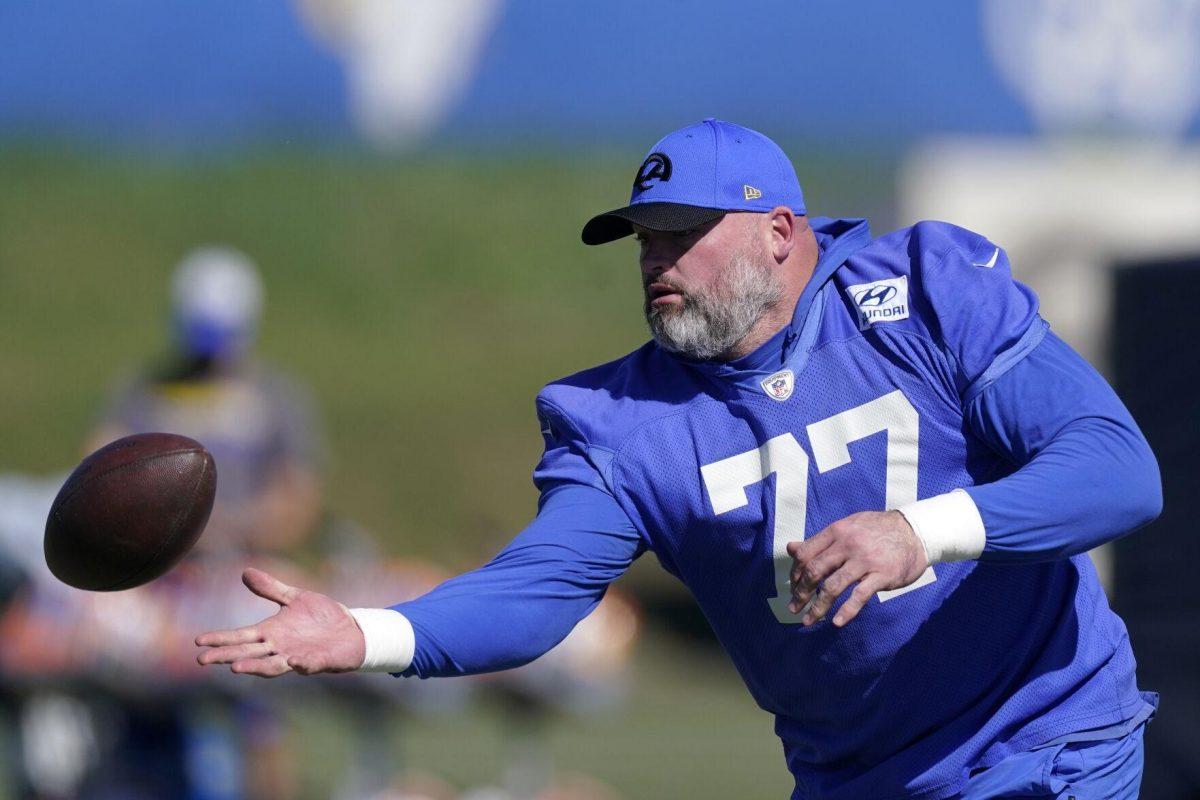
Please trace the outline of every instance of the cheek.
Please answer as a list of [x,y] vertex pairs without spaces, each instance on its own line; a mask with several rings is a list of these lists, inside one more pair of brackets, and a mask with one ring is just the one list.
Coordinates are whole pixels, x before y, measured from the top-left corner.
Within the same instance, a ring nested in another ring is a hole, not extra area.
[[686,286],[701,290],[711,288],[720,276],[721,270],[710,258],[706,258],[700,253],[689,252],[686,257],[680,258],[671,274]]

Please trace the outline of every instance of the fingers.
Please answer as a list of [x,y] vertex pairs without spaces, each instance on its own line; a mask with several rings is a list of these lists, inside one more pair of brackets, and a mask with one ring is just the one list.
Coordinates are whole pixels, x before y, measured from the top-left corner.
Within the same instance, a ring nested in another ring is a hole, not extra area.
[[[911,546],[920,544],[905,521],[898,527],[895,512],[860,512],[834,522],[815,535],[802,542],[790,542],[786,551],[795,559],[789,574],[792,594],[789,611],[800,616],[802,625],[810,625],[823,618],[850,587],[855,587],[850,596],[837,610],[833,624],[840,627],[854,619],[870,599],[880,590],[910,583],[918,577],[910,574],[914,560]],[[906,536],[897,536],[898,531]]]
[[879,591],[885,587],[887,581],[877,574],[871,574],[864,578],[855,588],[846,601],[838,610],[832,621],[835,626],[841,627],[855,618],[869,600]]
[[827,528],[804,540],[789,542],[786,547],[788,555],[795,559],[805,559],[814,557],[823,551],[834,542],[834,537],[826,534]]
[[278,677],[291,671],[286,658],[277,654],[261,658],[244,659],[233,662],[230,669],[233,673],[250,675],[267,678]]
[[202,647],[222,647],[255,643],[264,641],[264,637],[256,626],[248,626],[239,629],[218,631],[203,633],[196,638],[195,645]]
[[823,577],[839,565],[838,563],[821,562],[816,568],[828,570],[818,576],[817,571],[809,566],[820,557],[832,555],[827,552],[837,542],[837,538],[828,527],[805,540],[789,542],[786,546],[786,551],[794,560],[790,575],[790,584],[795,596],[797,585],[803,590],[788,607],[795,614],[811,599],[811,595]]
[[[791,589],[793,598],[788,607],[793,614],[798,613],[812,601],[823,581],[845,564],[847,557],[845,549],[840,547],[828,547],[817,555],[808,556],[806,560],[797,559],[791,571]],[[801,558],[806,557],[805,553],[801,549]]]
[[197,658],[197,662],[203,666],[214,664],[231,664],[238,661],[256,659],[275,654],[272,644],[265,642],[257,642],[253,643],[231,646],[218,647],[201,652]]
[[287,606],[300,594],[300,590],[284,583],[264,571],[253,568],[247,568],[243,573],[243,582],[250,591],[263,598],[277,603],[283,606]]
[[840,595],[849,587],[863,578],[866,570],[853,561],[846,563],[826,578],[814,596],[813,601],[801,620],[802,624],[807,625],[812,624],[823,618]]

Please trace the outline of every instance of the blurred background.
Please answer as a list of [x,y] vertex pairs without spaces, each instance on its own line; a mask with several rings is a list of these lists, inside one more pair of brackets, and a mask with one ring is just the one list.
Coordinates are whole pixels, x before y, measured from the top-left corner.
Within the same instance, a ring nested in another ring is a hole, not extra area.
[[[1200,602],[1191,576],[1200,554],[1186,502],[1200,490],[1200,361],[1192,334],[1200,283],[1200,0],[963,0],[764,3],[486,0],[208,0],[4,0],[0,15],[0,798],[780,798],[791,788],[769,715],[756,709],[685,593],[646,557],[561,648],[527,668],[484,680],[406,682],[375,675],[258,683],[199,671],[190,638],[218,624],[244,624],[270,611],[236,584],[243,563],[271,567],[354,606],[394,604],[486,559],[535,512],[530,472],[541,451],[531,399],[546,381],[624,354],[645,340],[633,243],[586,249],[578,232],[589,215],[624,203],[645,150],[666,131],[713,115],[772,135],[794,159],[812,214],[869,217],[876,234],[932,217],[980,230],[1009,250],[1018,276],[1041,294],[1044,315],[1115,384],[1161,457],[1167,497],[1162,520],[1096,559],[1133,637],[1143,687],[1163,692],[1162,710],[1148,732],[1147,798],[1200,798]],[[222,494],[202,547],[169,577],[132,592],[90,596],[55,584],[41,561],[44,515],[66,472],[88,451],[129,431],[172,429],[202,439],[217,456]]]

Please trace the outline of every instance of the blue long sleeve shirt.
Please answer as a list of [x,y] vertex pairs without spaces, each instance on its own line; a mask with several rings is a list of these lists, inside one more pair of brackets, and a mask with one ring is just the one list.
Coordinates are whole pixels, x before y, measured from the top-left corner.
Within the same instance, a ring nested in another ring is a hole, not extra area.
[[[1004,562],[1038,562],[1079,554],[1133,531],[1158,515],[1162,501],[1158,465],[1142,434],[1113,390],[1081,356],[1050,332],[1026,357],[973,398],[964,415],[973,431],[1005,458],[1016,471],[995,481],[966,488],[985,522],[986,544],[981,560]],[[449,580],[420,599],[395,606],[413,624],[416,641],[415,659],[404,675],[433,676],[464,675],[515,667],[535,659],[561,641],[600,601],[609,583],[618,578],[646,548],[643,540],[611,494],[588,485],[562,484],[544,489],[537,518],[488,564]]]

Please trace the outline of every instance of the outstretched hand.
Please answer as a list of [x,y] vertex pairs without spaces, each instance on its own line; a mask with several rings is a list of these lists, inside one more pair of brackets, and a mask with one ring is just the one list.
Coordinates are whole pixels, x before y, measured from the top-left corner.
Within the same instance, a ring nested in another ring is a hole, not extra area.
[[293,587],[260,570],[249,568],[243,572],[243,582],[254,594],[280,604],[279,612],[257,624],[232,630],[208,632],[196,637],[196,646],[208,648],[196,657],[199,665],[230,664],[231,671],[270,678],[293,671],[305,675],[327,672],[348,672],[361,667],[365,657],[365,639],[358,625],[345,606],[322,594]]
[[795,560],[790,575],[792,598],[788,609],[794,614],[803,612],[801,623],[808,626],[822,619],[842,593],[853,586],[853,591],[833,617],[833,624],[840,627],[852,621],[876,592],[905,587],[917,580],[929,566],[924,546],[902,514],[897,511],[856,513],[837,521],[808,539],[789,543],[786,551]]

